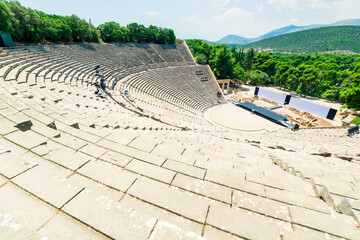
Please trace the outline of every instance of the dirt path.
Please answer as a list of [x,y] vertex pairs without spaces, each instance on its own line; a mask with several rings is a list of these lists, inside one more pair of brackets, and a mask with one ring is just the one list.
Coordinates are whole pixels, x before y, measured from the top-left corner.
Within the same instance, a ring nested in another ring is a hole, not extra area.
[[[284,115],[288,117],[288,122],[292,124],[298,124],[302,127],[322,127],[341,126],[342,122],[341,121],[342,117],[339,110],[342,105],[341,104],[321,99],[310,97],[301,97],[297,94],[293,92],[281,90],[279,88],[269,87],[264,87],[262,88],[283,94],[295,96],[298,98],[314,103],[329,107],[338,110],[338,112],[334,120],[330,120],[318,117],[314,115],[304,112],[295,109],[288,106],[284,106],[281,108],[274,110],[276,112],[280,114]],[[265,108],[278,105],[278,103],[270,101],[266,99],[255,98],[254,96],[255,86],[243,85],[242,89],[241,91],[227,97],[240,102],[252,102],[257,105]]]

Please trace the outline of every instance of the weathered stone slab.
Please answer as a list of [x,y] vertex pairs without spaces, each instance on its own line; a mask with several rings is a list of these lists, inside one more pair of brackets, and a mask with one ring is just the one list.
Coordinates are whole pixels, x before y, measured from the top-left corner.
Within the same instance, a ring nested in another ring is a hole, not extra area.
[[[261,216],[249,211],[244,210],[236,208],[231,208],[228,206],[221,204],[213,203],[215,204],[211,204],[207,220],[207,224],[226,231],[246,239],[262,240],[265,239],[280,239],[280,234],[286,230],[286,229],[280,225],[286,225],[285,223],[281,222],[278,223],[274,220],[267,217]],[[291,226],[288,230],[291,231]]]
[[176,188],[169,188],[168,185],[149,179],[143,178],[139,178],[135,183],[128,191],[129,194],[145,201],[161,208],[166,209],[169,211],[193,220],[200,223],[204,222],[209,202],[203,198],[187,192],[182,191]]
[[94,123],[92,121],[91,124],[85,125],[87,124],[82,124],[81,120],[79,120],[79,123],[81,123],[81,129],[88,132],[101,137],[105,137],[109,135],[113,132],[113,129],[103,128],[96,128],[88,127]]
[[9,115],[14,114],[18,112],[19,111],[15,109],[10,107],[5,107],[7,108],[0,109],[0,115],[5,116],[5,117]]
[[[197,160],[195,163],[195,167],[196,166],[206,169],[220,172],[224,173],[225,171],[232,170],[233,168],[233,164],[225,162],[223,164],[211,161],[201,161]],[[244,174],[243,170],[240,174],[241,169],[239,172],[240,176],[243,176]]]
[[153,232],[150,239],[155,240],[171,240],[176,239],[193,240],[202,239],[201,237],[201,233],[195,233],[190,231],[186,231],[179,227],[175,225],[171,224],[166,221],[161,220],[157,222],[156,227]]
[[0,210],[0,227],[1,239],[21,240],[25,239],[30,240],[41,240],[43,237],[38,233],[34,230],[31,230],[24,227],[21,227],[21,223],[19,222],[14,218],[10,215],[5,213]]
[[172,142],[166,142],[164,143],[158,144],[152,152],[154,154],[155,154],[169,158],[171,158],[175,159],[180,156],[185,149],[185,147],[184,147]]
[[0,155],[0,173],[7,177],[7,178],[11,178],[17,175],[18,174],[23,172],[35,166],[38,162],[35,158],[32,158],[28,156],[20,155],[15,153],[9,152]]
[[33,121],[33,125],[34,124],[31,129],[35,132],[36,132],[49,138],[54,138],[52,137],[56,136],[60,134],[60,132],[47,126],[44,124],[40,123],[36,121]]
[[79,152],[81,152],[85,154],[93,156],[94,158],[98,158],[103,155],[108,151],[107,149],[100,147],[94,144],[93,144],[90,143],[79,149]]
[[137,175],[127,171],[124,171],[124,169],[119,167],[112,164],[101,161],[91,161],[86,164],[78,170],[78,172],[90,178],[117,189],[122,191],[126,191],[131,184],[137,179]]
[[337,182],[339,183],[326,184],[330,192],[341,196],[344,196],[355,199],[360,199],[360,192],[358,191],[354,191],[353,188],[353,184],[349,182],[350,183],[343,183]]
[[59,143],[60,143],[69,147],[77,150],[86,145],[88,142],[70,135],[65,133],[61,133],[61,136],[57,138],[55,138],[51,139]]
[[159,140],[153,138],[155,137],[146,135],[141,135],[137,137],[132,141],[132,142],[127,145],[129,146],[138,149],[140,149],[147,152],[151,152],[154,148]]
[[359,211],[360,211],[360,200],[348,199],[349,202],[352,207],[353,208]]
[[290,210],[293,222],[300,225],[307,227],[339,237],[343,237],[349,239],[360,239],[360,231],[356,227],[356,223],[352,217],[334,213],[330,215],[314,211],[293,206],[291,206]]
[[182,173],[186,175],[189,175],[197,178],[202,179],[204,178],[206,170],[199,168],[195,167],[182,163],[168,159],[162,166],[162,167],[173,170],[174,171]]
[[140,161],[133,159],[125,168],[136,173],[152,178],[157,179],[155,180],[161,181],[166,183],[170,183],[173,179],[176,173],[174,172],[158,166],[150,164]]
[[7,134],[14,131],[19,130],[13,126],[15,125],[15,124],[7,119],[0,116],[0,134],[3,135]]
[[101,160],[109,162],[122,167],[125,167],[133,158],[119,153],[111,152],[113,151],[108,151],[100,157]]
[[61,149],[65,147],[60,144],[51,140],[48,140],[46,144],[40,145],[31,149],[31,151],[41,156],[43,156],[52,151],[56,150],[57,149]]
[[17,124],[31,120],[28,116],[20,112],[18,112],[7,116],[7,118],[15,123],[15,125]]
[[111,140],[123,145],[126,145],[133,141],[139,134],[137,131],[129,130],[114,130],[112,134],[107,136],[107,139]]
[[[256,173],[251,173],[247,174],[246,179],[249,181],[255,182],[263,185],[278,189],[281,189],[295,192],[307,194],[313,194],[313,191],[311,185],[307,182],[303,181],[296,177],[287,173],[282,171],[278,173],[277,174],[278,170],[272,174],[268,176],[264,176]],[[280,178],[279,176],[280,174],[284,174],[284,176]],[[286,181],[282,180],[284,179],[288,179]]]
[[250,194],[234,190],[233,195],[233,202],[232,200],[233,205],[244,209],[262,214],[281,220],[290,222],[291,220],[287,208],[289,207],[285,204],[268,199]]
[[199,239],[202,229],[202,224],[199,224],[157,207],[127,195],[121,202],[121,206],[127,206],[136,210],[137,211],[152,217],[158,220],[158,221],[149,239],[169,240],[178,239]]
[[55,206],[59,208],[78,192],[80,191],[82,187],[75,184],[71,181],[71,178],[67,179],[67,178],[72,172],[56,165],[52,163],[47,163],[46,161],[42,161],[39,165],[24,173],[12,179],[12,181],[21,187],[25,189],[36,196]]
[[10,183],[0,188],[0,203],[1,209],[4,213],[8,214],[13,218],[20,224],[20,228],[24,228],[32,230],[35,230],[40,227],[49,219],[56,213],[56,209],[46,204],[40,200],[32,196],[28,193],[22,190],[11,183]]
[[156,219],[150,216],[148,216],[136,211],[135,207],[123,206],[118,201],[122,194],[99,186],[93,188],[87,188],[68,203],[63,209],[67,213],[71,215],[101,232],[115,239],[147,239],[156,221]]
[[206,226],[205,231],[203,238],[209,240],[244,240],[244,239],[233,235],[217,229],[210,226]]
[[70,170],[75,170],[91,159],[91,157],[81,153],[73,151],[73,150],[67,148],[63,148],[61,149],[57,149],[53,151],[52,151],[44,156],[45,159],[48,159],[68,168],[72,169]]
[[154,164],[161,166],[165,161],[167,159],[164,157],[162,157],[149,153],[133,148],[116,143],[114,143],[114,142],[104,139],[100,141],[96,144],[103,147],[125,155],[145,161]]
[[[40,105],[35,105],[34,104],[33,109],[25,110],[23,111],[24,113],[29,115],[33,118],[43,123],[44,124],[48,124],[55,120],[54,119],[50,117],[47,116],[49,110],[48,109],[43,107]],[[33,110],[36,109],[37,109],[37,111]]]
[[10,151],[19,155],[20,155],[28,151],[28,150],[25,149],[21,147],[16,144],[11,142],[8,140],[4,138],[0,137],[0,151],[3,153]]
[[275,200],[290,204],[291,205],[295,205],[301,207],[306,208],[325,213],[330,214],[328,205],[323,201],[321,199],[298,193],[286,191],[278,189],[270,188],[266,187],[266,197]]
[[328,234],[328,233],[319,232],[308,228],[297,226],[294,227],[295,231],[285,232],[284,231],[283,237],[284,239],[289,240],[309,239],[314,240],[322,240],[326,239],[333,240],[340,240],[341,238],[336,237]]
[[221,185],[215,184],[210,182],[197,179],[187,176],[181,174],[177,174],[172,183],[172,185],[203,195],[207,197],[221,201],[230,204],[231,202],[231,197],[232,189]]
[[75,128],[70,126],[62,130],[70,135],[75,136],[80,139],[84,140],[88,142],[95,143],[101,139],[101,137],[91,134],[81,130]]
[[4,177],[0,176],[0,186],[1,186],[7,182],[9,181]]
[[205,179],[210,181],[216,183],[230,187],[241,191],[250,193],[261,196],[265,196],[265,190],[264,186],[257,184],[244,180],[245,176],[238,176],[237,178],[232,176],[227,175],[214,171],[212,171],[208,170],[206,174]]
[[34,147],[38,146],[42,144],[45,144],[47,140],[48,139],[44,137],[30,130],[31,131],[22,132],[19,130],[14,132],[13,132],[4,136],[4,138],[5,138],[25,148],[30,149]]
[[196,159],[198,161],[207,161],[209,157],[209,156],[204,155],[204,154],[199,152],[197,148],[196,150],[191,148],[187,147],[185,151],[182,154],[183,157],[186,157]]
[[108,240],[109,238],[78,221],[64,213],[60,212],[43,227],[38,231],[41,235],[50,239],[58,240],[69,239],[73,239],[86,240],[91,239]]

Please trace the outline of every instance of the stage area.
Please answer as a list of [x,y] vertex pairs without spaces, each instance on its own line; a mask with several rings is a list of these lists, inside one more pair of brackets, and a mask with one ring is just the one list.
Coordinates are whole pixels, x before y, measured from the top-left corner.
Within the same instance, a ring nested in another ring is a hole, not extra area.
[[229,103],[211,108],[205,112],[205,117],[214,124],[232,130],[248,132],[267,131],[274,131],[284,127],[266,119],[234,105]]

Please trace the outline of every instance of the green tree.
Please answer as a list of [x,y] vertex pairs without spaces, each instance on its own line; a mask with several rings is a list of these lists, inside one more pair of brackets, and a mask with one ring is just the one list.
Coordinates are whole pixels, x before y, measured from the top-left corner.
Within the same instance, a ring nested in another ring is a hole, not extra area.
[[344,102],[346,107],[351,108],[356,110],[360,110],[360,67],[358,70],[357,68],[355,73],[351,75],[350,79],[352,82],[351,88],[344,89],[340,94],[340,100]]
[[298,90],[299,93],[302,94],[306,95],[310,94],[317,85],[318,85],[319,81],[319,74],[317,70],[314,66],[305,65],[305,68],[303,74],[300,78],[299,80],[300,84]]
[[301,76],[301,72],[296,68],[292,67],[288,69],[288,76],[286,80],[285,87],[290,90],[295,91],[298,89],[299,83],[299,77]]
[[281,62],[276,65],[276,73],[274,77],[275,81],[276,84],[281,87],[286,87],[286,82],[289,76],[289,72],[287,71],[291,68],[285,63],[283,63]]
[[222,45],[218,51],[216,53],[215,57],[210,62],[213,66],[214,75],[221,79],[231,78],[233,75],[233,68],[234,60],[233,56],[231,52],[227,47],[226,45]]
[[195,58],[197,63],[200,64],[204,64],[202,65],[207,64],[207,59],[205,55],[203,54],[198,54]]
[[238,80],[245,80],[246,76],[246,72],[244,70],[241,66],[240,63],[237,63],[234,68],[234,70],[233,77]]
[[248,83],[255,85],[268,85],[268,84],[270,80],[269,75],[265,73],[258,70],[257,70],[250,72],[250,82]]
[[248,50],[245,55],[244,62],[243,66],[245,70],[250,71],[248,70],[252,70],[253,59],[255,54],[254,53],[254,48],[253,50],[252,48]]
[[12,20],[14,15],[11,11],[3,1],[0,1],[0,31],[8,32],[11,34],[15,33],[14,32]]

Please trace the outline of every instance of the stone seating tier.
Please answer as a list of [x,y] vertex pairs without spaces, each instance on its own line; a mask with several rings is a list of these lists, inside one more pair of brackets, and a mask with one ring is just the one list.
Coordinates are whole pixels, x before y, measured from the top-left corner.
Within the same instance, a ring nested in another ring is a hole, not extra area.
[[[318,130],[306,133],[285,131],[263,134],[246,135],[227,132],[218,132],[202,118],[202,110],[217,104],[217,100],[210,95],[216,91],[216,86],[196,78],[196,71],[200,71],[211,80],[213,76],[206,67],[189,64],[179,48],[160,49],[150,46],[154,53],[166,61],[183,59],[182,66],[166,66],[130,74],[102,97],[95,96],[93,83],[97,78],[92,70],[100,60],[104,60],[101,70],[112,80],[117,77],[115,70],[119,60],[114,56],[106,61],[106,56],[113,54],[106,45],[84,45],[24,47],[1,51],[0,56],[8,54],[20,64],[10,70],[15,79],[0,77],[0,223],[0,237],[8,239],[268,239],[360,239],[359,220],[360,207],[358,163],[333,156],[329,157],[313,155],[308,148],[298,149],[285,145],[286,135],[297,141],[324,141],[325,131]],[[31,62],[15,56],[20,51],[31,52],[34,57],[43,55],[45,50],[51,53],[44,55],[44,62]],[[123,50],[133,55],[139,49],[138,59],[143,63],[153,58],[142,48],[136,46],[131,50]],[[134,104],[115,92],[124,92],[124,87],[128,87],[128,94],[134,97]],[[337,140],[344,138],[332,132],[328,146],[334,146]],[[170,125],[155,119],[162,117],[175,124]],[[193,126],[194,131],[186,131],[180,126]],[[1,65],[0,71],[10,69],[9,65]],[[141,107],[148,115],[134,110]],[[342,141],[338,144],[345,148],[349,145]],[[350,138],[353,145],[359,138]],[[99,51],[99,59],[93,52]],[[271,146],[269,136],[273,138]]]

